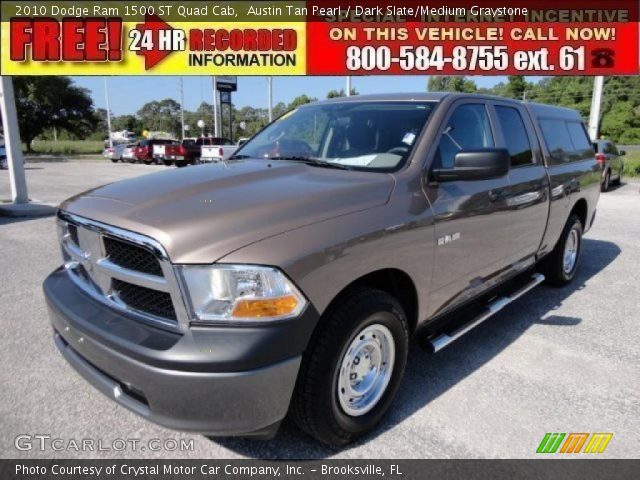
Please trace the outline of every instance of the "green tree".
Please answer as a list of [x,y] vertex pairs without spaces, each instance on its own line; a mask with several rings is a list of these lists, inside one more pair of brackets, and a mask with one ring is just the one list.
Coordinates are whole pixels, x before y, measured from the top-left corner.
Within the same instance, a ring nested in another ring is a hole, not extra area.
[[[346,95],[345,91],[344,89],[340,89],[339,91],[335,89],[331,89],[327,94],[327,99],[345,97]],[[351,96],[355,96],[360,94],[356,90],[353,86],[351,89]]]
[[293,99],[288,106],[289,109],[293,109],[305,104],[311,103],[317,101],[317,98],[306,96],[308,95],[305,94],[298,96]]
[[116,117],[112,119],[112,131],[119,131],[124,130],[131,131],[139,135],[142,130],[141,122],[136,116],[132,115],[122,115]]
[[181,130],[180,104],[172,99],[168,98],[160,101],[154,101],[146,103],[138,110],[137,115],[141,123],[141,128],[151,131],[162,131],[170,133],[176,136],[180,136]]
[[70,78],[62,76],[21,76],[13,78],[18,120],[22,140],[25,144],[30,153],[32,141],[46,130],[55,128],[59,130],[65,130],[79,138],[84,138],[94,132],[97,121],[94,114],[93,103],[88,90],[74,85]]
[[469,80],[464,76],[431,76],[428,81],[427,90],[430,92],[452,92],[475,93],[478,91],[477,86],[473,80]]
[[506,86],[505,96],[516,99],[525,99],[525,93],[532,88],[532,84],[526,81],[524,76],[520,75],[515,75],[511,76],[508,76],[508,82]]

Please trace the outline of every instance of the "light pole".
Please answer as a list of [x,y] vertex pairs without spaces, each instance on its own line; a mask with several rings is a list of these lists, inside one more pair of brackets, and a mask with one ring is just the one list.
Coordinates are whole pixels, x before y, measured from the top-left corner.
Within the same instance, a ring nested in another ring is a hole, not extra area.
[[0,76],[0,112],[2,121],[6,151],[8,159],[9,176],[11,189],[12,203],[0,203],[0,215],[17,216],[33,216],[53,214],[56,208],[52,205],[33,202],[29,202],[22,150],[22,144],[19,129],[12,76]]
[[351,89],[352,91],[351,82],[351,76],[347,76],[346,79],[346,95],[347,97],[351,96]]
[[596,76],[594,79],[594,83],[589,122],[589,135],[594,142],[598,139],[599,129],[599,123],[601,107],[601,102],[603,93],[604,77],[602,76]]
[[110,109],[108,89],[107,77],[104,77],[105,102],[106,104],[107,123],[108,127],[108,135],[109,147],[113,149],[113,141],[111,135],[111,128]]
[[219,107],[219,94],[217,88],[217,80],[216,76],[212,76],[213,98],[213,114],[214,118],[213,131],[215,137],[220,137]]
[[200,129],[201,127],[201,136],[204,137],[204,131],[205,123],[201,118],[199,121],[198,119],[197,125]]
[[1,76],[1,87],[0,93],[2,120],[4,128],[4,138],[8,159],[8,163],[12,200],[16,204],[24,204],[28,203],[28,197],[26,180],[23,163],[22,146],[19,132],[12,77],[10,76]]
[[180,89],[180,97],[181,117],[182,139],[184,139],[185,135],[185,129],[184,108],[184,96],[183,81],[183,77],[181,76],[179,77]]
[[272,77],[268,75],[267,79],[268,87],[268,121],[271,122],[273,121],[273,96]]

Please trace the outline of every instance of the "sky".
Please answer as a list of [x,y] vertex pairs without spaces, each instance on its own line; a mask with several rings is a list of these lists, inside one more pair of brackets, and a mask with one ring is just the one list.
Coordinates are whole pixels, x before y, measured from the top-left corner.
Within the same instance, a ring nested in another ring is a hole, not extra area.
[[[179,101],[179,76],[118,76],[108,78],[109,98],[112,115],[135,114],[144,103],[169,97]],[[302,76],[300,77],[273,77],[273,94],[274,104],[281,101],[287,103],[297,96],[303,94],[323,100],[330,89],[345,89],[345,77],[318,77]],[[352,86],[361,94],[380,93],[425,92],[428,76],[406,76],[380,76],[352,77]],[[252,106],[258,108],[267,108],[267,82],[265,77],[238,77],[238,91],[233,94],[233,102],[237,107]],[[185,109],[193,112],[203,100],[212,104],[212,86],[211,77],[203,76],[183,76]],[[105,108],[104,77],[79,77],[72,77],[75,83],[90,90],[96,108]],[[505,76],[476,76],[472,78],[479,87],[490,87],[501,81],[507,81]],[[530,81],[537,81],[537,77],[531,77]]]

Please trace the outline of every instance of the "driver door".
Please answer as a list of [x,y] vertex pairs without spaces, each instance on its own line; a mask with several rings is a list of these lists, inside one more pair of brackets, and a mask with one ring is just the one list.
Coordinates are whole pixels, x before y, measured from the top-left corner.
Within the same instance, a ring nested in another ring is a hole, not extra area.
[[[434,214],[436,241],[431,302],[434,314],[442,313],[475,296],[499,282],[505,270],[509,270],[510,214],[507,202],[510,185],[509,176],[487,180],[432,182],[427,186],[427,193],[431,201]],[[431,163],[432,168],[453,168],[455,155],[462,150],[494,147],[496,143],[494,134],[496,122],[492,112],[484,101],[460,101],[453,105],[442,126],[437,148]]]

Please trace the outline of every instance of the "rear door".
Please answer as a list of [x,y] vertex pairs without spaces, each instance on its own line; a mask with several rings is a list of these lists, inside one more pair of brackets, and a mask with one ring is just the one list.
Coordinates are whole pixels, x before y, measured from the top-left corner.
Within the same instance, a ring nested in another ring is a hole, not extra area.
[[549,209],[549,179],[544,165],[540,148],[531,119],[524,107],[516,103],[495,101],[492,106],[497,120],[496,136],[498,145],[507,149],[510,154],[511,162],[509,175],[511,186],[506,197],[507,207],[512,211],[510,226],[508,250],[515,267],[522,268],[533,264],[545,231]]
[[[507,202],[510,184],[508,175],[497,179],[473,181],[454,181],[428,185],[435,220],[436,250],[433,273],[431,302],[436,313],[444,313],[499,282],[509,264],[508,254],[510,241],[510,214]],[[490,112],[488,103],[482,100],[462,100],[452,105],[441,127],[438,146],[431,164],[432,168],[449,168],[453,166],[455,155],[461,150],[495,147],[495,118]]]
[[611,142],[604,142],[604,149],[611,171],[611,178],[614,179],[619,178],[623,168],[623,163],[618,150],[616,146]]

